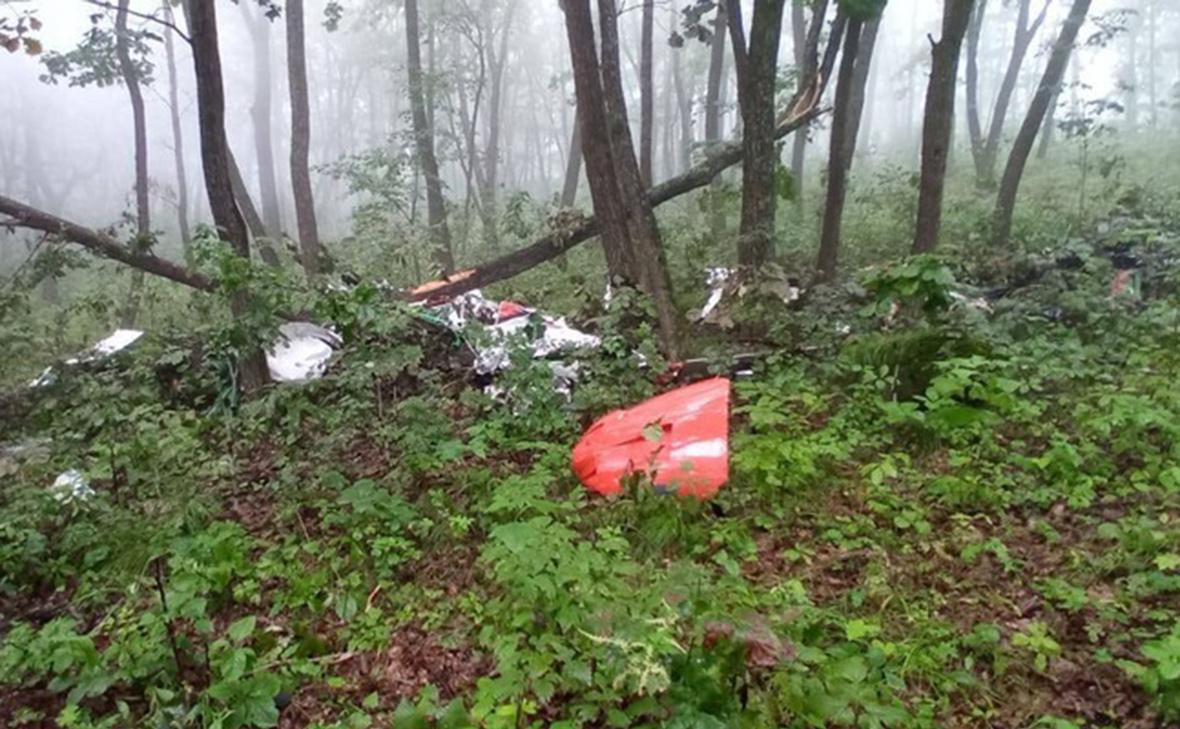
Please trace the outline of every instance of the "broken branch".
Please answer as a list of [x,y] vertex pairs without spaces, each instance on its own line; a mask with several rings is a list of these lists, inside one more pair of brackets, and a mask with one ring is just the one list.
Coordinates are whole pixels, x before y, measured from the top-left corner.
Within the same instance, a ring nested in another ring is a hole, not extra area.
[[32,207],[13,199],[0,195],[0,214],[6,215],[9,219],[0,220],[0,227],[19,227],[42,231],[62,238],[87,248],[99,256],[117,261],[129,266],[185,285],[201,291],[212,291],[215,287],[215,282],[203,274],[189,270],[178,264],[151,254],[133,251],[112,237]]
[[[590,216],[568,229],[547,234],[530,245],[472,269],[457,272],[439,285],[420,287],[409,293],[407,298],[412,301],[437,298],[446,299],[520,274],[557,257],[578,245],[598,235],[599,227],[596,218]],[[743,154],[741,142],[731,142],[721,147],[695,167],[648,190],[648,196],[653,207],[709,184],[718,174],[741,161]],[[814,107],[815,94],[808,108],[792,115],[776,129],[775,138],[781,138],[807,125],[823,112]]]

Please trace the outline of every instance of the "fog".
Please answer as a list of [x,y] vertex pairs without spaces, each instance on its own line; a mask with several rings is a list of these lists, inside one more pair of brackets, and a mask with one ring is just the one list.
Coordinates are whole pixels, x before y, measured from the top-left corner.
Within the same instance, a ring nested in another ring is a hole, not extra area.
[[[0,53],[0,192],[88,225],[109,227],[134,207],[133,140],[128,92],[120,83],[101,88],[44,83],[46,54],[72,50],[92,24],[110,28],[114,13],[80,0],[36,0],[10,6],[37,12],[44,54]],[[323,0],[308,0],[306,9],[311,121],[312,180],[322,236],[329,242],[349,235],[354,202],[345,183],[324,173],[322,166],[373,148],[404,149],[409,141],[405,41],[401,2],[344,0],[338,28],[327,30]],[[503,98],[500,188],[504,196],[521,190],[540,201],[560,194],[573,124],[573,91],[563,19],[557,0],[518,0],[509,27]],[[1059,105],[1079,109],[1087,100],[1110,99],[1136,112],[1109,115],[1107,122],[1128,131],[1175,124],[1174,95],[1180,76],[1180,15],[1171,3],[1155,1],[1154,32],[1145,27],[1146,12],[1126,14],[1125,29],[1103,45],[1084,45],[1075,55]],[[937,36],[942,4],[935,0],[890,0],[884,15],[872,67],[859,150],[869,165],[885,160],[916,168],[923,96],[930,59],[930,35]],[[259,196],[259,158],[252,112],[255,101],[255,60],[252,27],[266,39],[270,62],[270,125],[282,229],[295,227],[287,162],[290,128],[283,20],[268,22],[255,5],[218,0],[217,8],[227,100],[228,136],[252,195]],[[455,16],[480,0],[423,0],[423,64],[428,68],[436,142],[450,204],[462,207],[466,192],[455,107],[479,69],[473,51]],[[657,3],[654,170],[657,181],[684,169],[680,103],[690,109],[691,146],[702,138],[708,46],[691,38],[675,49],[666,40],[681,24],[680,8],[689,0],[661,0]],[[152,80],[145,90],[153,219],[163,253],[176,252],[176,180],[163,43],[149,39]],[[180,108],[192,220],[209,221],[208,206],[201,183],[192,62],[185,42],[176,43]],[[993,0],[988,6],[980,48],[981,97],[985,120],[1007,59],[1015,16],[1013,4]],[[1036,85],[1050,43],[1066,11],[1066,2],[1053,0],[1024,65],[1006,128],[1011,136]],[[634,1],[623,3],[621,31],[631,122],[638,125],[637,53],[640,15]],[[1096,0],[1081,39],[1099,32],[1096,20],[1124,8],[1145,11],[1151,0]],[[724,136],[739,134],[732,64],[726,64]],[[6,269],[24,254],[21,236],[5,235],[0,260]],[[967,143],[960,84],[954,147],[966,157]],[[823,123],[807,149],[813,169],[824,162]],[[784,73],[791,67],[790,22],[785,23],[779,63]],[[511,0],[484,0],[483,7],[498,24]],[[159,15],[159,2],[132,0],[132,11]],[[164,34],[161,24],[133,17],[131,27]],[[475,145],[481,146],[488,130],[480,127]]]

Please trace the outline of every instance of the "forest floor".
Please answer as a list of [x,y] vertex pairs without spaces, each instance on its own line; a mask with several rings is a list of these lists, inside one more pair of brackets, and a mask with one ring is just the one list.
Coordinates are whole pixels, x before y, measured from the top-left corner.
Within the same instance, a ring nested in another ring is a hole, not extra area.
[[[1141,219],[1116,221],[1065,253],[953,271],[929,258],[865,273],[859,285],[812,291],[789,305],[755,293],[731,303],[718,351],[771,351],[733,388],[730,483],[708,504],[657,495],[640,482],[613,500],[588,494],[569,471],[570,448],[592,418],[669,387],[638,366],[625,316],[608,314],[596,325],[605,345],[586,361],[572,401],[553,391],[548,365],[521,356],[502,378],[507,403],[473,388],[459,345],[400,310],[355,305],[345,326],[348,344],[319,382],[278,387],[237,408],[225,407],[216,372],[188,341],[151,336],[124,356],[64,374],[52,388],[4,395],[0,438],[10,445],[48,439],[0,459],[0,726],[505,727],[1161,727],[1180,720],[1180,333],[1176,227]],[[45,487],[66,468],[84,469],[95,496],[59,499]],[[955,298],[956,279],[995,290],[986,308]],[[1132,262],[1127,289],[1110,283]]]

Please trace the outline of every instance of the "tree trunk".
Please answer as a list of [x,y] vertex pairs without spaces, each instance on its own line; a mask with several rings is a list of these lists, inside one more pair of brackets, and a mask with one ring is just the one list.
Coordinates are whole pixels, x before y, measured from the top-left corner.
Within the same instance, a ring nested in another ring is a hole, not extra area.
[[251,112],[255,149],[257,157],[261,213],[266,229],[271,236],[280,236],[282,229],[281,217],[277,189],[273,146],[271,89],[272,83],[270,40],[270,20],[261,16],[260,11],[244,1],[241,6],[252,39],[254,96]]
[[678,314],[673,301],[667,267],[657,222],[636,160],[627,113],[621,73],[617,19],[618,13],[615,0],[598,0],[601,41],[601,70],[603,97],[610,138],[614,175],[621,197],[632,250],[631,259],[635,267],[630,277],[652,299],[659,325],[658,333],[665,356],[678,360],[680,347]]
[[[705,141],[707,153],[712,153],[721,141],[721,95],[725,64],[725,48],[728,31],[727,26],[727,14],[724,7],[719,5],[715,15],[713,33],[710,43],[710,60],[707,80],[705,118]],[[723,237],[725,228],[725,211],[721,194],[721,179],[715,179],[710,186],[709,201],[710,230],[714,240],[719,240]]]
[[[138,250],[147,250],[152,244],[150,213],[147,136],[144,101],[139,81],[139,72],[130,55],[130,38],[127,24],[129,0],[119,0],[115,23],[116,41],[116,53],[122,78],[129,94],[132,110],[134,135],[136,220],[136,233],[132,246]],[[128,298],[120,317],[122,328],[134,328],[138,315],[144,279],[143,271],[133,270]]]
[[[970,121],[971,106],[969,101],[969,130],[972,136],[972,151],[976,169],[976,184],[982,189],[988,189],[995,186],[995,168],[1007,113],[1020,76],[1020,72],[1028,50],[1046,16],[1049,3],[1045,3],[1041,11],[1030,25],[1029,21],[1031,0],[1019,0],[1018,13],[1012,51],[995,102],[985,139],[981,137],[981,127],[978,116],[977,97],[978,71],[971,68],[975,58],[968,58],[968,76],[975,76],[975,91],[972,92],[972,83],[968,85],[969,98],[974,93],[976,100],[975,122]],[[973,56],[977,53],[979,28],[972,31],[975,36],[974,49],[969,49],[969,55]],[[982,7],[975,24],[982,25]]]
[[575,203],[582,163],[582,141],[581,128],[576,111],[569,149],[562,193],[560,203],[561,208],[572,208]]
[[978,185],[979,153],[983,146],[983,135],[979,104],[979,71],[978,56],[982,27],[988,0],[977,0],[974,7],[966,36],[966,70],[965,89],[966,111],[969,141],[976,167],[976,179]]
[[485,245],[495,252],[499,247],[498,225],[499,221],[498,204],[499,169],[501,138],[501,125],[503,113],[503,79],[507,60],[509,35],[516,4],[514,0],[507,7],[503,25],[500,31],[498,49],[488,40],[486,51],[488,55],[487,65],[491,73],[488,112],[488,135],[483,176],[481,183],[481,204],[480,209]]
[[1039,142],[1037,152],[1037,158],[1042,159],[1046,158],[1054,136],[1056,125],[1056,110],[1060,96],[1060,87],[1054,94],[1051,100],[1041,129]]
[[444,275],[449,275],[455,268],[438,164],[434,152],[433,135],[428,120],[420,51],[418,0],[406,0],[405,7],[407,42],[407,68],[414,134],[419,164],[425,182],[427,202],[428,223],[432,245],[432,259]]
[[654,0],[642,0],[642,18],[639,79],[641,106],[639,162],[640,175],[645,187],[652,185],[654,116],[654,71],[653,67],[654,45]]
[[291,105],[291,133],[290,166],[302,265],[308,278],[319,275],[321,253],[309,167],[310,123],[304,25],[303,0],[286,0],[287,71]]
[[[249,240],[245,224],[236,205],[229,173],[229,151],[225,130],[225,102],[219,53],[215,3],[209,0],[190,3],[190,31],[198,98],[198,111],[204,178],[211,211],[220,236],[231,245],[238,256],[249,260]],[[261,347],[253,346],[242,352],[238,364],[240,385],[246,393],[254,392],[270,381],[265,358]],[[249,293],[241,290],[231,293],[231,307],[236,317],[245,317],[250,307]]]
[[881,19],[879,15],[863,23],[857,57],[852,80],[852,94],[850,98],[849,127],[849,137],[847,141],[847,157],[846,161],[850,168],[854,158],[860,134],[861,125],[866,103],[868,81]]
[[850,133],[852,86],[862,22],[857,18],[850,18],[847,23],[843,50],[835,92],[833,124],[832,123],[828,170],[828,180],[817,265],[819,279],[825,281],[834,278],[837,267],[849,165],[847,142]]
[[[744,78],[739,78],[738,94],[743,124],[743,143],[745,151],[742,181],[742,201],[738,258],[741,266],[760,267],[773,255],[775,212],[777,197],[774,179],[778,160],[774,139],[775,115],[775,88],[778,54],[785,0],[768,0],[755,4],[751,25],[748,49],[739,49],[734,35],[734,55],[746,57]],[[735,16],[730,15],[731,31]]]
[[232,150],[229,150],[228,155],[231,184],[236,202],[246,224],[248,232],[254,243],[263,262],[273,268],[281,267],[280,260],[271,242],[272,238],[251,196]]
[[922,152],[917,219],[913,253],[923,253],[934,250],[938,244],[948,155],[953,123],[958,63],[964,36],[971,18],[973,0],[945,0],[940,41],[933,44],[931,72],[925,99],[925,113],[922,136]]
[[[794,47],[793,51],[795,63],[800,72],[796,93],[796,97],[801,97],[806,91],[808,84],[815,82],[820,66],[820,61],[818,52],[820,36],[828,5],[828,0],[817,0],[812,7],[812,16],[809,24],[805,24],[804,13],[804,2],[792,2],[792,28]],[[806,152],[808,134],[796,134],[793,140],[791,169],[796,191],[796,205],[798,212],[802,212]],[[838,41],[834,40],[828,42],[833,48],[838,46]],[[834,27],[833,38],[838,39],[839,35]]]
[[993,244],[997,247],[1008,246],[1016,198],[1026,163],[1049,106],[1061,83],[1077,36],[1091,5],[1091,0],[1073,0],[1070,11],[1053,46],[1049,60],[1023,123],[1014,141],[1001,182],[993,218]]
[[[170,115],[177,189],[177,211],[178,223],[186,260],[190,254],[191,238],[188,215],[188,183],[185,162],[183,136],[179,110],[178,85],[173,34],[172,29],[165,29],[164,36],[169,88],[169,111]],[[169,23],[175,23],[172,8],[171,0],[162,0],[166,19]]]
[[582,129],[582,150],[595,211],[599,219],[604,251],[611,274],[637,285],[651,297],[658,317],[660,339],[667,356],[675,358],[679,350],[677,315],[674,308],[654,213],[641,180],[628,125],[620,73],[616,7],[613,0],[598,0],[601,35],[601,64],[594,43],[595,35],[589,0],[565,0],[563,4],[578,106],[578,119]]

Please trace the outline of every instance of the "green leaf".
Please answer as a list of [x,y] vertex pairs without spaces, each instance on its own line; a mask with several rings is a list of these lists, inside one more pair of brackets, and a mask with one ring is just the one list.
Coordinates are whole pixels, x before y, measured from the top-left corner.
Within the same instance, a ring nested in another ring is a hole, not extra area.
[[231,624],[227,630],[227,634],[231,641],[236,642],[241,642],[253,634],[256,624],[256,616],[248,616]]

